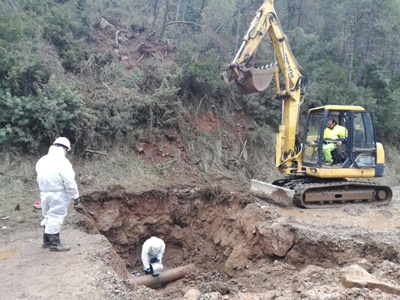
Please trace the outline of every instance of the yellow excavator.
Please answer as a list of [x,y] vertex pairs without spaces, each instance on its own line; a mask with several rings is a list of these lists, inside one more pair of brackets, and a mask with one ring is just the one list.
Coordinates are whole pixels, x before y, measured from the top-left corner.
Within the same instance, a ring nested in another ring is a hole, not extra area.
[[[382,177],[384,173],[385,161],[383,145],[377,142],[373,114],[360,106],[340,105],[328,105],[310,109],[308,113],[306,124],[301,137],[298,132],[300,106],[303,102],[305,90],[310,77],[302,69],[295,58],[275,12],[273,0],[266,0],[258,10],[245,36],[242,44],[231,64],[225,79],[235,82],[238,92],[243,95],[262,92],[267,88],[274,77],[276,85],[276,99],[282,102],[282,119],[276,139],[276,166],[280,172],[285,173],[285,177],[269,183],[251,179],[251,192],[264,197],[269,197],[283,205],[294,203],[301,207],[308,208],[330,207],[351,203],[373,203],[379,205],[386,205],[391,201],[392,191],[389,186],[367,181],[359,181],[354,179]],[[268,33],[273,45],[276,62],[264,67],[253,67],[251,61],[263,38]],[[344,136],[332,136],[332,126],[341,126]],[[327,124],[331,125],[328,129]]]

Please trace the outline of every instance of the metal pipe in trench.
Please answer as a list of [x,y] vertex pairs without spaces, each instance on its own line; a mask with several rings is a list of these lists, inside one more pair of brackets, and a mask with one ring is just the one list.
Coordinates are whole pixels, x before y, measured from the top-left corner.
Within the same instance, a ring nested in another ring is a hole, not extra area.
[[153,287],[161,285],[161,284],[170,282],[184,277],[188,273],[196,270],[196,265],[192,264],[187,265],[171,269],[165,270],[158,276],[146,275],[141,275],[143,276],[129,278],[129,282],[138,285],[144,285],[148,287]]

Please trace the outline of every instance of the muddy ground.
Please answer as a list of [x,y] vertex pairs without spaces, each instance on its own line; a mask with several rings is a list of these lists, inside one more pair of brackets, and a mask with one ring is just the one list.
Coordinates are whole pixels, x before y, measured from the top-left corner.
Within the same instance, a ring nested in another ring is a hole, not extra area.
[[[40,210],[35,210],[30,203],[22,203],[10,216],[0,215],[1,227],[0,261],[1,277],[0,294],[3,299],[250,299],[400,299],[400,188],[393,188],[394,198],[390,205],[382,207],[364,204],[325,209],[280,208],[250,195],[247,187],[210,187],[198,185],[188,186],[175,185],[168,188],[137,193],[129,192],[121,186],[112,186],[103,191],[83,193],[82,207],[76,210],[71,206],[61,233],[62,240],[73,248],[69,252],[55,253],[41,247]],[[167,246],[164,258],[165,270],[192,263],[196,265],[197,270],[176,281],[154,289],[130,283],[133,273],[141,272],[140,252],[142,243],[153,234],[165,240]]]

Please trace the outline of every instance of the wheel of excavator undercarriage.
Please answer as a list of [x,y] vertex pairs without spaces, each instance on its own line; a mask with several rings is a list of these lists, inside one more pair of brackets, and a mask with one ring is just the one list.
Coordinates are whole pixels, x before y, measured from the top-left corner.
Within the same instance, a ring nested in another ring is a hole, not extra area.
[[378,190],[376,195],[379,200],[383,200],[387,198],[387,194],[385,190]]

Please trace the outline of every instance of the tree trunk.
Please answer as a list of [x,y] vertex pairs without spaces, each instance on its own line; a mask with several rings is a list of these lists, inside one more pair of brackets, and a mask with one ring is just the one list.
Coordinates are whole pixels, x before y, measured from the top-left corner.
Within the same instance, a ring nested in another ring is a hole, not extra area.
[[350,26],[349,46],[348,53],[348,82],[349,86],[352,83],[353,79],[354,61],[355,41],[356,34],[358,23],[362,18],[362,14],[363,13],[359,14],[359,10],[356,7],[354,10],[354,18],[353,20],[351,15]]
[[158,5],[159,1],[160,0],[155,0],[153,11],[153,17],[152,28],[154,28],[158,15],[159,9]]
[[206,0],[203,0],[202,3],[201,7],[200,8],[200,9],[202,13],[203,14],[206,3]]
[[296,12],[295,2],[293,1],[288,1],[287,5],[288,17],[287,27],[287,31],[290,31],[292,28],[292,20],[295,20],[295,16]]
[[375,0],[371,3],[371,7],[367,14],[367,25],[363,43],[361,56],[357,74],[356,82],[356,86],[360,84],[361,78],[365,68],[365,63],[367,58],[369,54],[369,49],[371,42],[371,41],[373,34],[372,32],[373,28],[373,21],[374,21],[377,3],[377,0]]
[[17,9],[15,3],[14,2],[16,1],[9,0],[8,1],[12,7],[14,12],[17,12]]
[[165,11],[163,22],[162,26],[163,26],[161,33],[161,37],[162,39],[165,29],[164,25],[167,23],[169,8],[169,0],[166,0]]
[[[176,8],[176,12],[175,21],[179,21],[179,19],[183,20],[183,17],[180,17],[181,5],[181,1],[183,0],[179,0]],[[180,47],[182,39],[183,36],[182,31],[179,25],[177,27],[178,32],[179,30],[179,35],[177,44],[178,48]]]
[[176,10],[176,14],[175,21],[178,21],[179,19],[179,15],[181,4],[181,0],[179,0],[177,6]]
[[394,76],[396,75],[398,70],[399,70],[400,64],[400,42],[398,45],[398,49],[397,53],[394,63],[393,77]]
[[350,85],[352,82],[353,65],[354,61],[354,47],[355,29],[355,24],[351,25],[349,41],[348,58],[348,84]]
[[241,9],[241,0],[237,0],[237,20],[236,35],[235,52],[236,53],[239,49],[241,42],[242,37],[240,33],[240,27]]
[[303,16],[302,7],[303,1],[300,1],[299,5],[298,14],[298,19],[297,26],[300,27],[301,27],[301,19],[302,21],[301,17]]

